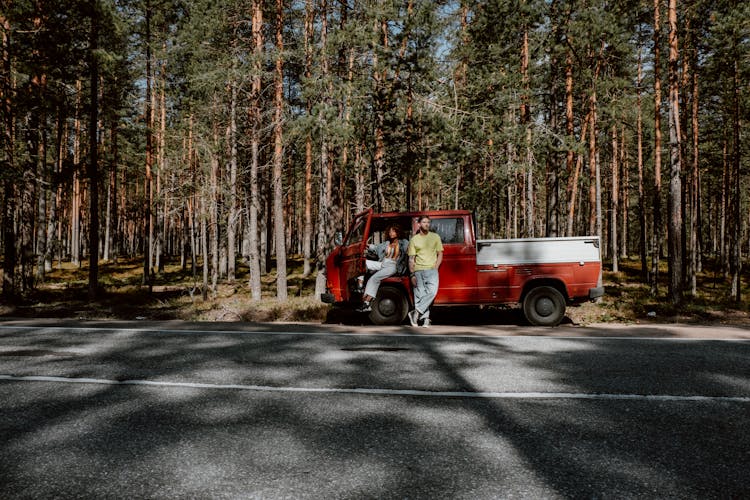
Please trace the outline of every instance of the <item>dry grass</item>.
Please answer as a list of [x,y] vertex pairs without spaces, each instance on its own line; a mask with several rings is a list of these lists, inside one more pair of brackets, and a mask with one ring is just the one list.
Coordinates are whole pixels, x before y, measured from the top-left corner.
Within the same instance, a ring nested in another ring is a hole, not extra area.
[[[80,267],[65,263],[48,274],[33,292],[13,304],[0,304],[0,317],[45,317],[95,319],[136,319],[210,321],[280,322],[325,322],[331,308],[313,297],[315,275],[303,278],[301,258],[291,257],[288,263],[289,301],[282,303],[275,299],[275,269],[262,278],[262,300],[257,302],[251,300],[247,284],[249,271],[245,265],[238,266],[235,283],[222,282],[204,299],[201,292],[201,275],[194,278],[190,270],[184,271],[178,263],[169,262],[162,273],[156,276],[152,290],[142,286],[142,264],[140,260],[121,260],[116,263],[103,263],[100,268],[100,280],[102,291],[98,300],[92,302],[87,299],[88,270],[85,264]],[[697,295],[693,297],[687,295],[679,307],[672,306],[667,299],[666,281],[661,283],[658,296],[651,295],[649,286],[640,282],[638,261],[626,261],[620,263],[620,273],[605,272],[603,278],[606,289],[605,297],[599,303],[588,303],[568,309],[568,315],[575,324],[586,324],[604,322],[640,323],[645,322],[717,323],[750,325],[747,299],[738,305],[729,299],[728,281],[709,268],[699,278]],[[750,297],[750,287],[743,288],[743,297]],[[666,266],[661,273],[663,280],[667,279]]]
[[79,267],[66,262],[46,275],[43,283],[39,283],[35,290],[14,303],[0,306],[0,316],[29,317],[61,317],[87,319],[140,319],[208,321],[306,321],[323,322],[330,307],[313,298],[315,275],[303,279],[301,259],[291,258],[288,263],[290,273],[287,278],[289,298],[286,303],[275,300],[275,269],[262,278],[262,301],[252,301],[247,284],[248,272],[247,266],[238,266],[234,283],[220,281],[216,288],[208,291],[204,300],[202,292],[202,275],[194,276],[190,270],[183,270],[178,262],[165,264],[163,272],[156,275],[151,290],[142,284],[143,279],[142,262],[138,260],[120,260],[116,263],[103,263],[100,267],[100,284],[102,289],[98,300],[88,301],[88,269],[86,263]]
[[666,262],[662,262],[658,294],[653,296],[649,285],[641,282],[640,275],[640,261],[628,260],[620,263],[620,269],[618,273],[606,271],[602,274],[606,292],[604,298],[596,304],[584,304],[582,307],[570,310],[570,317],[580,323],[609,322],[639,323],[644,322],[670,322],[708,324],[714,323],[727,324],[750,325],[750,317],[747,299],[750,295],[747,276],[743,278],[742,302],[738,304],[730,298],[729,280],[714,272],[714,267],[709,267],[698,276],[696,296],[685,293],[683,301],[679,306],[671,305],[668,296],[667,273]]

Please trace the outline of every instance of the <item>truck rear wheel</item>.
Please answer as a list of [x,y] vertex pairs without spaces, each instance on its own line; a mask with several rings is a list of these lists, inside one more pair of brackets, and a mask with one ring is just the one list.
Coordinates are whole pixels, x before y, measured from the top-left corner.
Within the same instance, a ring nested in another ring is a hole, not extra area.
[[377,325],[393,325],[400,324],[405,318],[408,311],[408,302],[404,293],[398,288],[391,286],[381,286],[378,291],[376,298],[372,301],[372,310],[369,315],[370,320]]
[[532,325],[539,326],[555,326],[559,324],[563,318],[565,313],[565,299],[559,290],[550,286],[539,286],[529,291],[523,302],[523,309],[525,317]]

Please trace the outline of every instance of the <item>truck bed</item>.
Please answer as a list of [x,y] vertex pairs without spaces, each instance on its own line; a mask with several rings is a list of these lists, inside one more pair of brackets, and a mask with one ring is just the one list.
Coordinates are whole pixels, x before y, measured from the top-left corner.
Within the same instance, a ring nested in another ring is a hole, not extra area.
[[576,262],[596,262],[600,261],[599,242],[598,237],[562,237],[557,238],[496,239],[492,240],[477,240],[477,265],[497,265],[534,264],[542,264]]

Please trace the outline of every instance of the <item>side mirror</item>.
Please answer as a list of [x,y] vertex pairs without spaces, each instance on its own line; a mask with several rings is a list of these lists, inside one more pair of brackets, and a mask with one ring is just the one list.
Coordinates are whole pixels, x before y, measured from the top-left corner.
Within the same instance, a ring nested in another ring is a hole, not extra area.
[[343,235],[341,231],[336,231],[334,237],[334,244],[337,246],[341,246],[343,243]]

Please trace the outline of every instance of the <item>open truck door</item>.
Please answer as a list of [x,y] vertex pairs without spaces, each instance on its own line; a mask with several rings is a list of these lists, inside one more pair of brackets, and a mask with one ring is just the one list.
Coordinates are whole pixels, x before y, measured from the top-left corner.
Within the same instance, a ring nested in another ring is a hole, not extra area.
[[335,262],[327,266],[328,278],[328,288],[332,295],[329,299],[323,301],[342,302],[351,301],[351,291],[356,285],[356,277],[365,273],[365,253],[367,246],[367,239],[370,229],[373,209],[369,209],[356,215],[345,236],[340,246],[335,249],[331,256]]

